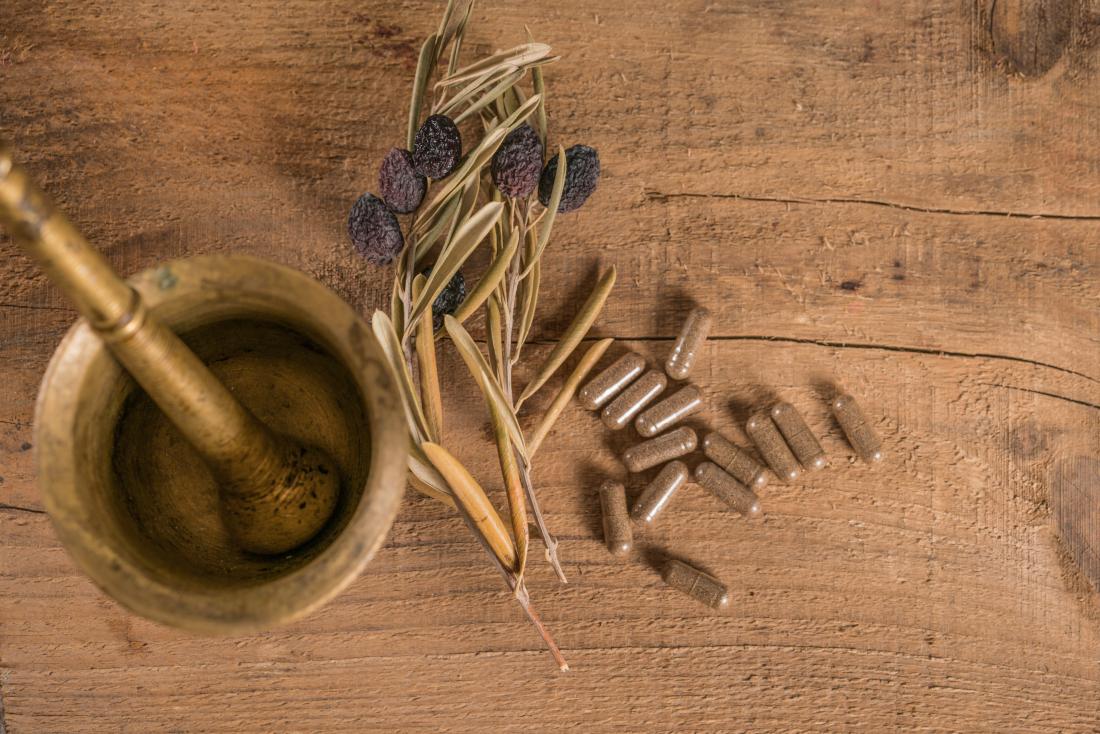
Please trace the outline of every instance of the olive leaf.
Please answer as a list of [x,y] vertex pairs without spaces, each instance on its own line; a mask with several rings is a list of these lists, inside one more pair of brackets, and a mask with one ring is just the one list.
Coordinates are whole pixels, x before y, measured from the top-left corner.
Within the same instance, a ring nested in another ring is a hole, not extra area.
[[452,76],[458,67],[458,63],[465,32],[474,3],[474,0],[470,0],[463,16],[456,27],[453,39],[447,74]]
[[490,408],[490,416],[498,453],[498,458],[509,507],[513,536],[516,546],[517,560],[514,571],[521,580],[525,570],[529,540],[525,493],[516,459],[516,455],[509,436],[504,415],[491,403]]
[[415,74],[409,111],[407,135],[407,150],[413,150],[415,136],[419,126],[419,118],[427,82],[435,66],[435,59],[437,35],[432,33],[425,41],[421,48],[418,62]]
[[[419,370],[420,392],[429,438],[435,442],[441,440],[443,428],[443,410],[438,371],[433,329],[433,317],[431,309],[425,309],[416,328],[416,353]],[[413,295],[418,296],[422,293],[427,281],[424,275],[417,275],[413,284]]]
[[495,295],[490,297],[486,305],[486,326],[487,348],[490,363],[497,378],[498,384],[504,379],[503,356],[503,335],[500,300]]
[[[513,66],[502,66],[477,77],[471,82],[460,90],[452,97],[438,107],[436,111],[440,114],[452,116],[453,112],[464,104],[471,103],[476,99],[481,99],[479,95],[500,81],[516,74],[518,79],[524,73]],[[481,105],[476,109],[480,109],[486,105]]]
[[456,124],[482,109],[491,103],[499,99],[514,87],[517,82],[523,77],[524,72],[520,70],[513,70],[505,76],[491,89],[482,94],[478,101],[472,104],[454,119]]
[[530,334],[532,328],[537,307],[538,297],[541,281],[541,264],[536,261],[532,267],[529,276],[521,282],[522,293],[521,304],[521,320],[512,362],[514,364],[518,363],[522,350]]
[[[546,98],[545,83],[542,68],[537,66],[532,69],[532,85],[534,93],[540,97],[540,102],[536,114],[536,129],[539,134],[540,139],[545,147],[547,141],[548,131],[548,121],[546,107]],[[534,42],[533,36],[529,27],[525,27],[529,42]]]
[[451,87],[484,75],[497,69],[511,66],[519,68],[539,63],[547,63],[551,61],[556,61],[559,57],[550,57],[551,46],[541,43],[526,43],[482,59],[458,70],[437,82],[436,86]]
[[454,508],[455,504],[453,497],[445,479],[431,463],[418,444],[411,440],[407,464],[409,469],[409,480],[413,487],[424,494]]
[[486,236],[503,209],[503,205],[498,202],[489,202],[460,226],[454,235],[444,246],[422,293],[415,299],[409,320],[410,324],[415,323],[420,316],[435,300],[476,247]]
[[616,277],[616,270],[613,265],[600,279],[596,286],[546,360],[525,388],[516,404],[516,410],[547,381],[586,335],[599,313],[614,284]]
[[502,566],[508,569],[515,569],[517,560],[515,545],[503,522],[482,488],[466,468],[448,451],[441,445],[426,441],[421,447],[429,460],[446,481],[456,502],[460,503],[468,516],[483,535]]
[[392,323],[383,311],[375,311],[372,320],[372,329],[394,371],[398,378],[398,386],[401,393],[411,434],[415,440],[422,441],[429,433],[426,419],[421,408],[408,367],[403,357],[403,352]]
[[558,163],[550,198],[541,222],[538,229],[539,233],[537,245],[526,270],[521,277],[525,277],[532,268],[540,259],[548,243],[563,192],[566,178],[567,161],[563,147],[559,145],[557,157]]
[[564,409],[569,404],[580,384],[598,362],[613,342],[614,338],[605,338],[595,343],[588,349],[564,383],[545,413],[528,441],[529,453],[533,456],[550,431]]
[[510,403],[506,399],[496,377],[473,340],[459,322],[449,315],[444,319],[447,332],[482,392],[487,402],[500,412],[509,436],[526,464],[527,452],[523,435]]
[[477,286],[470,292],[454,314],[456,320],[463,323],[481,307],[502,281],[517,248],[519,237],[519,231],[514,229],[503,250],[498,253],[478,282]]

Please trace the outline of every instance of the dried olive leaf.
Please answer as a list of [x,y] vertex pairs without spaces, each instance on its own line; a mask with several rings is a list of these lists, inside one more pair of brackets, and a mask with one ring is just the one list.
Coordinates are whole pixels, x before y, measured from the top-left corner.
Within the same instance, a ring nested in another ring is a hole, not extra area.
[[600,279],[597,285],[553,349],[545,362],[525,388],[516,404],[517,409],[544,384],[581,341],[588,331],[598,315],[615,282],[616,270],[613,265]]
[[519,234],[518,230],[513,230],[503,250],[498,253],[473,290],[462,303],[453,316],[459,323],[463,323],[480,308],[503,280],[509,266],[518,246]]
[[453,75],[458,67],[458,63],[465,32],[472,10],[474,4],[474,0],[470,0],[463,16],[456,27],[449,61],[447,75]]
[[592,345],[586,352],[564,383],[535,429],[528,442],[530,454],[533,456],[554,425],[563,410],[572,399],[579,385],[587,376],[613,342],[614,338],[605,338]]
[[489,365],[468,333],[452,316],[445,316],[445,328],[482,392],[487,402],[499,410],[513,444],[526,463],[527,456],[524,438],[514,413]]
[[[417,264],[419,265],[444,231],[450,232],[454,226],[455,216],[461,204],[461,199],[456,195],[444,206],[428,231],[416,241],[417,253]],[[402,262],[406,259],[402,258]]]
[[537,263],[541,257],[548,243],[563,192],[566,179],[566,173],[568,166],[563,147],[558,145],[558,156],[559,164],[556,172],[551,196],[546,210],[543,216],[538,229],[539,233],[538,243],[530,263]]
[[475,209],[480,191],[480,177],[476,176],[471,176],[462,193],[460,204],[457,214],[452,224],[446,241],[450,242],[456,234],[459,226],[469,220]]
[[409,469],[409,481],[420,492],[454,508],[455,503],[445,479],[431,463],[417,443],[410,441],[410,446],[407,464]]
[[461,504],[466,513],[487,541],[490,548],[501,564],[509,570],[516,567],[516,549],[506,527],[483,489],[465,467],[449,452],[439,444],[427,442],[421,445],[424,452],[429,460],[444,478],[449,486],[456,501]]
[[[429,438],[434,441],[440,441],[443,430],[443,410],[433,330],[433,317],[431,309],[425,309],[418,322],[415,343],[419,370],[420,394],[427,425]],[[418,296],[422,293],[427,281],[424,275],[418,273],[413,283],[413,295]]]
[[454,0],[448,0],[447,4],[441,18],[436,34],[438,41],[435,52],[435,63],[437,63],[444,49],[454,33],[454,27],[450,25],[454,14],[455,6]]
[[428,435],[427,422],[419,402],[408,367],[403,357],[403,351],[391,321],[383,311],[375,311],[372,320],[372,329],[393,369],[398,378],[398,385],[411,433],[415,441],[421,441]]
[[499,99],[509,91],[514,88],[514,85],[523,77],[524,71],[516,70],[508,74],[495,86],[480,97],[477,102],[473,103],[465,110],[455,118],[456,124],[462,121],[472,114],[477,112],[492,102]]
[[406,148],[412,151],[415,135],[419,127],[418,123],[427,82],[434,68],[437,36],[433,33],[425,41],[421,48],[413,85],[409,111],[408,127]]
[[486,317],[487,347],[489,358],[496,375],[498,383],[502,383],[504,378],[503,361],[503,334],[501,314],[501,301],[494,295],[488,301],[486,305]]
[[[521,281],[521,301],[520,324],[513,359],[513,364],[518,363],[522,349],[526,342],[532,329],[536,311],[541,280],[541,264],[535,260],[530,268],[529,276]],[[530,261],[535,247],[533,234],[529,229],[525,253],[525,259]]]
[[522,579],[525,570],[529,541],[529,535],[525,495],[525,490],[521,480],[515,452],[510,440],[503,415],[496,407],[490,404],[490,416],[493,428],[499,463],[508,501],[513,537],[515,541],[517,553],[517,561],[514,570],[518,578]]
[[[546,107],[546,100],[545,81],[541,67],[534,67],[532,70],[532,84],[534,93],[542,98],[536,113],[536,128],[539,133],[540,139],[545,147],[547,141],[548,129],[548,121]],[[529,27],[525,27],[529,42],[534,42],[533,36]]]
[[444,246],[433,268],[424,290],[415,301],[409,318],[410,324],[415,323],[425,309],[429,307],[481,241],[485,238],[495,221],[501,214],[504,206],[497,202],[489,202],[466,220]]
[[453,97],[440,107],[438,113],[448,115],[465,103],[469,102],[477,97],[479,93],[495,84],[500,80],[508,77],[514,73],[522,74],[515,66],[504,66],[478,77],[472,82],[462,89]]
[[549,45],[541,43],[529,43],[520,45],[508,50],[489,56],[460,69],[437,82],[436,86],[450,87],[484,75],[489,72],[503,67],[510,66],[520,68],[534,63],[545,62],[547,58],[558,58],[549,56],[551,49]]

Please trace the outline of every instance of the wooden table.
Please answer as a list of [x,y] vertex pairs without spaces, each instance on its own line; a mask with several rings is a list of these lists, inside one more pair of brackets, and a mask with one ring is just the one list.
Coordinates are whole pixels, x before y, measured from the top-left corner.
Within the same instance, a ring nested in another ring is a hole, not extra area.
[[[7,240],[0,244],[0,732],[44,732],[903,730],[1094,731],[1100,726],[1100,607],[1090,585],[1100,581],[1100,216],[1099,9],[1085,0],[879,1],[483,2],[476,10],[470,45],[482,52],[521,41],[525,22],[565,56],[548,71],[553,139],[598,147],[605,171],[598,193],[580,213],[559,219],[544,272],[537,349],[559,334],[600,265],[617,264],[620,283],[594,333],[662,360],[692,299],[712,307],[718,323],[697,371],[709,408],[699,422],[739,438],[746,414],[779,394],[802,408],[832,457],[831,468],[802,482],[764,491],[765,521],[741,523],[697,488],[686,489],[628,562],[613,561],[602,546],[595,489],[630,438],[606,433],[593,416],[571,406],[546,446],[535,476],[551,526],[562,535],[567,587],[535,558],[531,593],[574,668],[561,676],[461,522],[444,507],[411,493],[370,571],[324,611],[288,628],[243,638],[203,640],[132,617],[96,590],[62,550],[43,511],[32,462],[32,413],[39,377],[75,313]],[[0,132],[120,271],[129,274],[169,258],[213,252],[251,253],[295,266],[322,280],[367,314],[387,301],[390,276],[353,256],[343,229],[350,202],[374,184],[380,157],[403,138],[410,78],[419,42],[436,24],[441,2],[63,3],[8,0],[0,5]],[[502,501],[479,399],[458,358],[444,355],[449,443]],[[890,458],[876,469],[855,462],[822,401],[835,384],[859,393],[883,434]],[[732,610],[720,617],[663,586],[651,564],[668,553],[703,564],[731,584]]]

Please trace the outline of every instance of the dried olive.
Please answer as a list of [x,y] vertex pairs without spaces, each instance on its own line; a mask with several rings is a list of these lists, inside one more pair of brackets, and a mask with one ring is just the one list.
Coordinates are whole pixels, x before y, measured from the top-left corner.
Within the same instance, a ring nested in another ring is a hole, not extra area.
[[356,201],[351,210],[348,221],[348,234],[357,252],[371,262],[378,265],[389,264],[400,252],[404,243],[402,232],[395,216],[380,198],[366,192]]
[[[567,166],[563,191],[557,212],[564,213],[578,209],[596,189],[600,174],[600,165],[598,153],[595,149],[582,145],[574,145],[566,151]],[[544,167],[539,184],[539,200],[546,207],[549,203],[558,166],[558,158],[556,154]]]
[[539,182],[542,167],[543,147],[538,135],[530,125],[524,124],[507,135],[494,155],[491,164],[491,173],[494,184],[507,198],[525,198],[534,191]]
[[416,134],[412,153],[413,164],[418,172],[430,178],[438,180],[447,177],[457,166],[461,157],[461,138],[459,130],[453,121],[446,116],[437,114],[427,118]]
[[422,202],[426,189],[426,178],[415,170],[410,152],[394,147],[385,157],[380,168],[378,180],[381,197],[393,211],[403,214],[415,211]]

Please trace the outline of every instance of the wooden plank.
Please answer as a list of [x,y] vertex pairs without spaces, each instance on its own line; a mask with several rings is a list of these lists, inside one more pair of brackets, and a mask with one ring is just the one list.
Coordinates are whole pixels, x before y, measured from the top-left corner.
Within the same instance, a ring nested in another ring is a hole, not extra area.
[[[600,191],[580,213],[559,219],[548,257],[533,355],[544,354],[601,263],[618,265],[621,284],[596,330],[659,360],[693,299],[716,310],[716,335],[699,364],[709,409],[698,422],[736,436],[749,410],[780,394],[804,409],[835,463],[803,484],[765,490],[763,523],[739,524],[696,487],[687,488],[626,564],[612,561],[601,545],[595,488],[631,439],[606,433],[592,416],[571,407],[549,439],[535,475],[552,528],[561,535],[568,587],[533,558],[532,596],[575,669],[560,677],[465,529],[444,507],[411,496],[370,572],[322,612],[286,629],[240,638],[201,640],[136,619],[102,596],[66,557],[42,512],[31,459],[33,398],[50,353],[74,317],[66,303],[4,239],[0,246],[0,718],[9,731],[302,731],[546,729],[621,730],[743,729],[1092,731],[1100,727],[1097,600],[1099,529],[1094,512],[1100,432],[1100,252],[1094,12],[1088,3],[987,2],[698,2],[646,5],[570,0],[546,9],[510,0],[478,5],[469,46],[483,52],[521,38],[523,23],[566,55],[548,71],[552,136],[598,147],[605,169]],[[170,258],[221,251],[254,254],[305,269],[367,313],[388,301],[389,275],[354,258],[343,233],[348,204],[373,185],[377,161],[403,135],[407,90],[420,39],[435,27],[439,3],[288,2],[229,6],[135,1],[89,7],[13,0],[0,6],[0,134],[14,138],[26,163],[124,274]],[[503,503],[473,383],[457,377],[446,384],[448,441]],[[874,470],[853,462],[822,401],[833,384],[860,394],[885,435],[890,463]],[[652,566],[668,552],[702,564],[732,584],[734,609],[719,618],[663,587]],[[464,375],[460,360],[445,350],[441,374]],[[533,422],[548,397],[538,397],[524,418]]]

